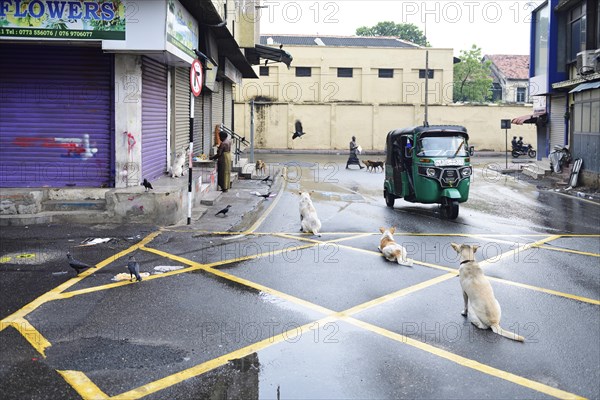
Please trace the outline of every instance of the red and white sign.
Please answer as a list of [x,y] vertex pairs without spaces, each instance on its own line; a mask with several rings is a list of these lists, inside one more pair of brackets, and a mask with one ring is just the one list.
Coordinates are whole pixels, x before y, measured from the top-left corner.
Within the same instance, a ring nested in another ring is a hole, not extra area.
[[201,64],[199,60],[195,59],[192,63],[190,70],[190,86],[192,92],[196,97],[200,95],[202,89],[203,83],[203,69]]

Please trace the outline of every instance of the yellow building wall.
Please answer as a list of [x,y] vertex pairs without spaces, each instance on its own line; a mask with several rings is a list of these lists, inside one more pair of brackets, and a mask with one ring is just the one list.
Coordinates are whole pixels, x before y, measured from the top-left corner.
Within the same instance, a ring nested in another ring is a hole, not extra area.
[[[376,150],[381,151],[385,149],[385,138],[388,132],[394,129],[418,125],[423,125],[425,107],[418,105],[344,104],[320,104],[256,103],[255,108],[255,148],[275,149],[318,150],[346,150],[352,136],[356,136],[359,144],[366,150]],[[477,150],[503,151],[505,147],[505,130],[500,128],[500,120],[528,114],[532,112],[531,107],[516,105],[499,106],[495,105],[440,105],[428,107],[430,125],[441,124],[461,125],[466,127],[470,136],[470,145],[474,145]],[[235,103],[235,123],[234,130],[246,138],[250,138],[250,107],[248,103]],[[536,148],[536,127],[532,123],[520,126],[514,125],[508,132],[509,147],[512,136],[523,136],[526,143],[530,143]],[[306,135],[292,141],[295,120],[301,120]]]

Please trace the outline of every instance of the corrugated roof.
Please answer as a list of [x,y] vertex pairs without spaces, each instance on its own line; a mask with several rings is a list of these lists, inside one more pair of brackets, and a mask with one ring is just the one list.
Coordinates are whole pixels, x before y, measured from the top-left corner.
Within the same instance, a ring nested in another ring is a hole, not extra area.
[[[392,37],[372,37],[350,36],[324,36],[316,35],[312,36],[296,35],[261,35],[260,42],[264,45],[290,45],[313,46],[319,46],[317,38],[326,46],[339,47],[379,47],[402,48],[412,48],[419,47],[418,45]],[[270,44],[269,38],[274,42]]]
[[508,79],[514,79],[523,80],[529,79],[529,55],[486,55],[485,57],[490,60],[503,75]]

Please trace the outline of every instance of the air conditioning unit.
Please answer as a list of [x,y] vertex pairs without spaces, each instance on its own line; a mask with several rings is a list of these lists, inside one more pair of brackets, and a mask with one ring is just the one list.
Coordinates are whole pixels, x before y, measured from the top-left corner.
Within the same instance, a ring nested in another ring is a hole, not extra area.
[[595,61],[596,56],[594,50],[587,50],[577,54],[577,73],[580,75],[588,75],[594,73],[596,68],[596,59]]

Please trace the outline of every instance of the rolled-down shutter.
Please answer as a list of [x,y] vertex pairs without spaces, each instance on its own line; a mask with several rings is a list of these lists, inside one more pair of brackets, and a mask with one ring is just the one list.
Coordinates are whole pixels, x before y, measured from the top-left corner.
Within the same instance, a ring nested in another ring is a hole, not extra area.
[[172,147],[174,157],[176,153],[181,152],[189,146],[189,129],[190,107],[190,87],[189,68],[175,67],[174,92],[173,94],[174,104],[173,136],[174,140]]
[[563,95],[559,96],[554,96],[551,98],[550,121],[550,152],[552,152],[555,145],[560,146],[565,145],[565,120],[564,116],[566,111],[567,97]]
[[225,81],[224,84],[224,124],[231,129],[233,129],[233,85],[230,81]]
[[213,131],[215,126],[215,125],[223,123],[223,117],[224,113],[223,106],[224,93],[223,86],[223,82],[216,82],[216,85],[218,85],[218,90],[212,94],[213,118],[212,116],[213,127]]
[[214,137],[214,130],[212,108],[212,95],[208,90],[202,94],[203,98],[203,147],[206,153],[206,154],[210,154],[212,148],[215,142]]
[[194,98],[194,155],[199,155],[204,154],[208,155],[204,147],[204,141],[203,120],[204,116],[203,103],[203,94]]
[[0,44],[0,187],[62,187],[66,186],[85,187],[113,186],[114,182],[110,173],[113,159],[113,89],[112,76],[113,56],[105,54],[98,48],[67,46],[12,44]]
[[142,170],[143,178],[154,179],[162,175],[166,171],[167,147],[167,67],[160,63],[147,57],[143,57],[142,68]]

